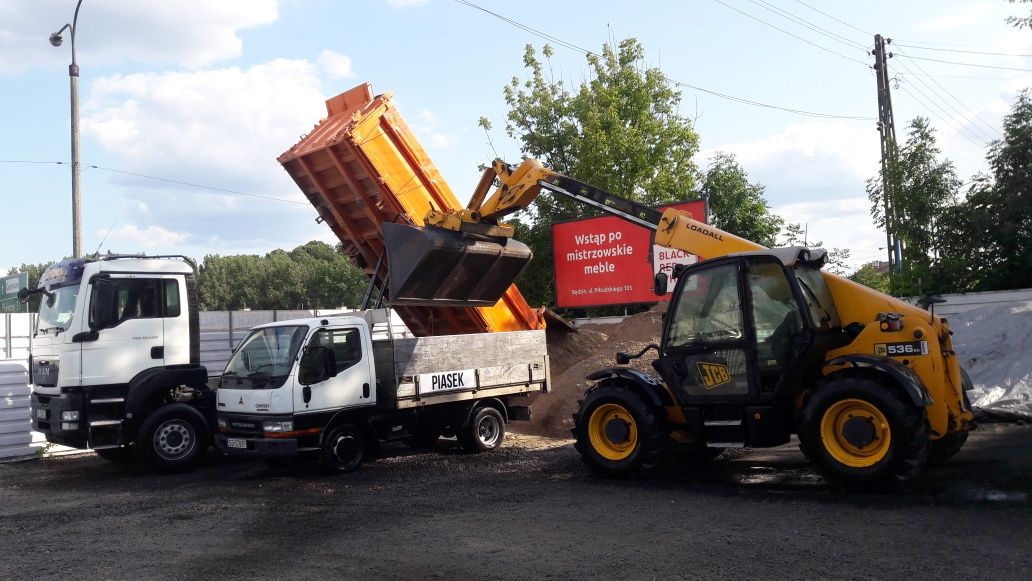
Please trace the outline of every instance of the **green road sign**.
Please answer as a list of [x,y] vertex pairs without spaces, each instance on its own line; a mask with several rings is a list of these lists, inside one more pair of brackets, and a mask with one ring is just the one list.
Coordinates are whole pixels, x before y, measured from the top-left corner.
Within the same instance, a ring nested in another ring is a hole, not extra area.
[[17,296],[19,290],[28,285],[28,274],[24,272],[0,278],[0,313],[18,313],[26,311],[26,306],[19,302]]

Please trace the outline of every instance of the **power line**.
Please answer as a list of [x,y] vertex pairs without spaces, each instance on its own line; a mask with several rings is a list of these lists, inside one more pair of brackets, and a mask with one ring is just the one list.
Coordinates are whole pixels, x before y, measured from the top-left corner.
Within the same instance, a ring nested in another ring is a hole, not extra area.
[[[962,131],[963,126],[959,129],[946,117],[944,117],[934,110],[929,103],[910,92],[906,87],[901,85],[898,88],[919,103],[933,115],[945,123],[959,135],[975,145],[980,147],[984,147],[985,143],[980,141],[976,138],[972,138],[969,134]],[[913,85],[912,86],[920,95],[925,95],[920,89]]]
[[[708,94],[731,101],[752,106],[783,111],[800,115],[821,118],[871,121],[873,117],[842,115],[810,111],[770,104],[734,96],[673,79],[664,74],[664,78],[672,84]],[[590,56],[600,57],[597,53],[509,18],[500,14],[482,7],[468,0],[453,0],[454,2],[485,13],[535,36],[554,42],[560,46]]]
[[751,3],[780,16],[803,26],[811,30],[852,48],[858,48],[867,54],[867,49],[866,45],[854,41],[836,33],[832,32],[793,14],[785,10],[775,6],[764,0],[747,0]]
[[849,23],[835,17],[825,12],[824,12],[809,4],[800,0],[794,0],[798,3],[833,20],[857,31],[869,37],[873,37],[873,34],[863,30]]
[[[299,201],[252,193],[183,181],[174,179],[155,176],[111,168],[95,165],[86,165],[83,167],[96,169],[109,172],[137,177],[163,182],[176,184],[225,193],[288,203],[303,205],[308,205],[308,202]],[[0,163],[39,164],[47,164],[66,165],[68,162],[57,161],[15,160],[0,160]]]
[[[944,86],[936,80],[934,76],[928,75],[932,82],[936,85],[957,103],[964,108],[970,113],[992,132],[989,136],[992,140],[994,134],[1001,137],[1001,132],[991,125],[978,115],[978,113],[968,107],[963,103],[951,92]],[[915,61],[908,55],[899,51],[898,54],[911,61],[918,70],[927,75],[927,72]],[[914,77],[920,80],[920,77]]]
[[982,51],[966,50],[943,48],[924,47],[906,43],[894,42],[892,46],[899,46],[923,50],[937,51],[959,53],[996,56],[1025,57],[1027,58],[1032,57],[1032,54],[1008,53],[1000,52]]
[[1010,67],[961,62],[938,59],[926,57],[911,56],[908,58],[955,65],[964,66],[983,68],[1002,70],[1007,70],[1023,72],[1032,72],[1032,69],[1028,69],[1015,67]]
[[728,4],[720,0],[713,0],[716,2],[747,17],[799,40],[826,52],[836,55],[840,57],[860,64],[866,67],[870,67],[869,63],[853,58],[813,42],[777,26],[769,23],[764,20]]

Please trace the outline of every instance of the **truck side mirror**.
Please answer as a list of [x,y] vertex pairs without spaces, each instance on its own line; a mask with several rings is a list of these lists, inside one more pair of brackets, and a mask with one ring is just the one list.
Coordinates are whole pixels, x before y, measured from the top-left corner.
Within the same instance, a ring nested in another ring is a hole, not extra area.
[[22,305],[28,302],[32,294],[27,287],[22,287],[18,292],[17,296],[18,300]]
[[308,347],[302,356],[299,366],[298,382],[306,386],[318,383],[337,375],[335,356],[330,348],[323,346]]
[[116,309],[117,305],[115,284],[107,278],[97,278],[90,282],[93,286],[89,322],[90,330],[98,330],[112,326],[117,320]]
[[654,291],[657,296],[663,296],[667,294],[668,286],[668,275],[664,272],[660,272],[655,275],[654,284]]

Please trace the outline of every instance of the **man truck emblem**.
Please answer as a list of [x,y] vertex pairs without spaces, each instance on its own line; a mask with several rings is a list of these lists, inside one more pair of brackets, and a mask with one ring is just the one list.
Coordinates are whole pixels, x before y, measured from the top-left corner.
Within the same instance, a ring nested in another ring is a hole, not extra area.
[[706,390],[711,390],[732,380],[726,365],[719,364],[698,362],[697,365]]

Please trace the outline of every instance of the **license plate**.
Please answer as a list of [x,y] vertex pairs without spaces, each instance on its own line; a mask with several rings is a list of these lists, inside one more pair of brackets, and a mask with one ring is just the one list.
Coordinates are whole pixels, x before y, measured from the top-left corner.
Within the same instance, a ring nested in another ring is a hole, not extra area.
[[228,448],[247,449],[247,440],[244,439],[228,438],[226,444]]
[[46,412],[48,410],[42,409],[37,409],[36,411],[36,415],[37,419],[41,419],[45,420],[47,415]]

